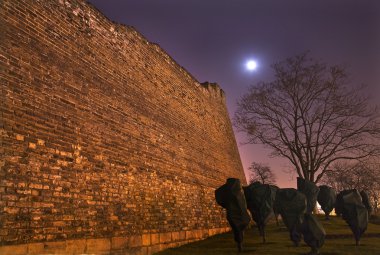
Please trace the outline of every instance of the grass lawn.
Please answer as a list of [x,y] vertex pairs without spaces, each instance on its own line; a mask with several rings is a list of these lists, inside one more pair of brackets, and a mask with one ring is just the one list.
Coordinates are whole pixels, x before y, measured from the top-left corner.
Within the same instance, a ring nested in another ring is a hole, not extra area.
[[[337,217],[331,217],[330,221],[326,221],[323,217],[318,218],[326,230],[327,236],[324,245],[321,250],[321,255],[380,255],[380,225],[373,224],[369,223],[365,236],[362,237],[360,246],[356,246],[354,238],[351,231],[345,222],[341,219]],[[303,241],[299,247],[294,247],[289,238],[289,234],[284,225],[282,224],[278,227],[274,222],[270,222],[266,229],[267,235],[267,243],[263,244],[255,226],[250,229],[245,231],[244,244],[244,248],[243,252],[239,254],[253,254],[268,255],[277,254],[283,255],[306,254],[311,250]],[[238,254],[236,246],[233,240],[233,233],[227,233],[211,237],[201,241],[170,249],[157,253],[157,255],[187,255],[191,254],[208,255]]]

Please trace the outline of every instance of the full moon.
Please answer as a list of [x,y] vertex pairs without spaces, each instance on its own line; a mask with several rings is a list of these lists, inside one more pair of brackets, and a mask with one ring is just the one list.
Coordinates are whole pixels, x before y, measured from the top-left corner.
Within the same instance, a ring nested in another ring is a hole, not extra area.
[[246,67],[247,69],[251,71],[255,70],[257,67],[257,62],[253,60],[249,60],[248,62],[247,60]]

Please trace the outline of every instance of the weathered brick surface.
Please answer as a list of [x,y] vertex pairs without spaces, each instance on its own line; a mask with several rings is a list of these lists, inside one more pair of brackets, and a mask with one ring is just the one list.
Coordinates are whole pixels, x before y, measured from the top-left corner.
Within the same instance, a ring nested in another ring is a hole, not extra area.
[[[149,253],[172,242],[187,242],[183,239],[201,238],[226,227],[223,211],[214,203],[214,190],[223,183],[227,177],[236,177],[245,180],[231,125],[226,108],[224,94],[216,84],[200,84],[157,45],[149,42],[133,28],[114,24],[84,1],[50,0],[2,0],[0,4],[0,156],[0,246],[37,243],[33,249],[39,249],[38,243],[55,242],[44,248],[55,247],[75,250],[81,251],[80,241],[67,244],[69,240],[104,239],[103,248],[151,245],[144,250]],[[19,252],[26,247],[20,246]]]

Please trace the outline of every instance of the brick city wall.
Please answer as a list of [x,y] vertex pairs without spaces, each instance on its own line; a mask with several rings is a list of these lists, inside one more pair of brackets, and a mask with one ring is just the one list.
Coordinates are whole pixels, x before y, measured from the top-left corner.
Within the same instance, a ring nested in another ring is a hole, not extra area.
[[224,93],[215,83],[200,84],[157,45],[149,42],[133,28],[112,23],[99,12],[84,1],[72,0],[1,0],[0,5],[0,57],[1,115],[0,124],[1,146],[0,173],[0,254],[82,253],[105,252],[112,250],[124,250],[130,253],[149,254],[162,249],[201,239],[227,230],[224,212],[214,202],[214,189],[225,182],[226,177],[245,178],[225,103]]

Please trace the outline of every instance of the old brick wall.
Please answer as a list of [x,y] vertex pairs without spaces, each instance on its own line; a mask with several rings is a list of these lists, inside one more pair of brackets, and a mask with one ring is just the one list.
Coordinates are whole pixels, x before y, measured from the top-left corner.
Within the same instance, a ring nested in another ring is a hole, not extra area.
[[40,253],[59,250],[68,253],[95,252],[121,249],[148,254],[161,249],[200,239],[227,230],[224,212],[214,203],[214,189],[224,183],[227,177],[245,178],[225,103],[225,95],[215,83],[200,84],[157,45],[149,42],[133,28],[114,24],[85,2],[74,0],[1,0],[0,5],[0,58],[1,114],[0,124],[1,144],[0,175],[0,253]]

